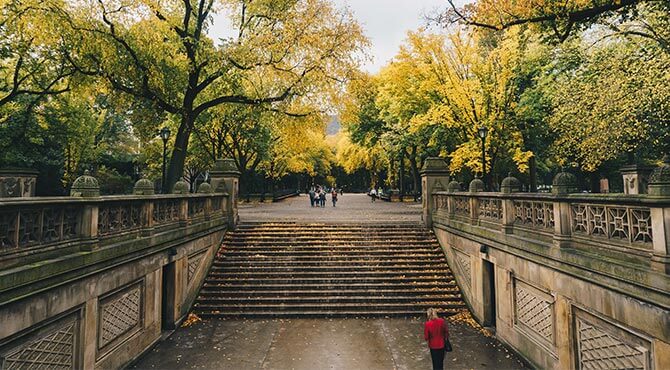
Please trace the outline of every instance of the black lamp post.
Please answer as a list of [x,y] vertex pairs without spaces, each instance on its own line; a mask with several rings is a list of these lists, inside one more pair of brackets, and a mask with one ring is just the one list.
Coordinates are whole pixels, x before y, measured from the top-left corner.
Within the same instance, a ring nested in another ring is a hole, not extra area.
[[482,179],[486,185],[486,168],[485,147],[485,143],[488,132],[488,128],[484,126],[480,126],[478,129],[478,135],[481,140],[482,144]]
[[161,191],[164,195],[166,192],[165,186],[166,178],[166,156],[167,142],[171,133],[168,127],[163,127],[159,133],[160,136],[163,141],[163,149],[162,174]]

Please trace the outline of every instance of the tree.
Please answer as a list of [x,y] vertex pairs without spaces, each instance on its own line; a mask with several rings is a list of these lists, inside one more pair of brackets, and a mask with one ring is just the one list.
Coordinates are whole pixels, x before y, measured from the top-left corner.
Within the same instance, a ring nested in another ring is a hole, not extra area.
[[237,36],[216,46],[206,33],[216,4],[214,0],[163,1],[145,0],[121,5],[112,0],[91,0],[62,9],[71,30],[69,39],[76,47],[69,57],[79,73],[104,79],[110,88],[149,103],[151,108],[179,118],[167,176],[168,187],[182,176],[190,138],[201,115],[218,106],[231,103],[255,105],[267,105],[266,109],[276,109],[275,103],[302,96],[316,99],[324,92],[335,92],[334,85],[345,79],[357,61],[355,55],[366,44],[360,28],[348,11],[336,11],[325,0],[261,0],[257,1],[225,0],[219,2],[238,30]]
[[552,111],[548,121],[557,138],[553,146],[554,152],[560,162],[567,164],[574,163],[585,171],[594,172],[606,162],[622,157],[629,153],[635,153],[642,159],[657,159],[670,150],[670,77],[670,54],[664,52],[653,42],[628,41],[624,39],[610,40],[606,43],[586,48],[585,41],[564,46],[557,54],[555,62],[548,66],[540,87],[551,102]]
[[463,5],[462,7],[456,6],[454,0],[448,0],[450,6],[446,11],[438,15],[434,20],[445,25],[456,23],[492,30],[503,30],[520,25],[538,25],[542,31],[549,31],[560,41],[565,41],[575,29],[587,27],[602,18],[616,14],[617,12],[627,15],[633,14],[638,4],[663,3],[659,0],[607,0],[603,1],[595,0],[570,0],[558,2],[550,0],[523,0],[519,1],[497,0],[478,0],[474,3]]
[[[29,96],[35,98],[61,94],[70,90],[68,80],[74,74],[74,70],[68,63],[64,53],[67,47],[58,36],[58,22],[52,18],[50,8],[57,2],[49,0],[43,1],[27,0],[23,1],[15,0],[0,0],[0,112],[6,116],[10,113],[2,109],[22,96]],[[29,109],[35,104],[29,104],[23,107]]]

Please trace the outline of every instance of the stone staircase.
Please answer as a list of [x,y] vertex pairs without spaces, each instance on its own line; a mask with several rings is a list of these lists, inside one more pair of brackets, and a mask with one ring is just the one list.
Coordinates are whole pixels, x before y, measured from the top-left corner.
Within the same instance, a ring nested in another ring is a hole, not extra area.
[[423,315],[428,307],[436,307],[446,315],[453,314],[465,307],[458,288],[438,243],[432,233],[419,224],[399,223],[387,225],[364,224],[245,223],[227,235],[194,305],[194,313],[204,317],[336,317],[361,316],[408,316]]

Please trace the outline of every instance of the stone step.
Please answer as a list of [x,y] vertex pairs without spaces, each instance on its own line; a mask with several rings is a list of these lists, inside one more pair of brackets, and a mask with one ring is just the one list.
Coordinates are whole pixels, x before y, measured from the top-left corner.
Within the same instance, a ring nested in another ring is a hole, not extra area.
[[404,244],[390,245],[386,244],[372,245],[368,244],[352,245],[317,245],[313,244],[295,245],[235,245],[227,244],[224,250],[225,252],[240,251],[251,251],[255,250],[262,251],[294,251],[296,250],[334,252],[351,251],[355,253],[373,251],[405,251],[409,252],[416,251],[441,251],[438,245],[430,244],[423,245],[409,244]]
[[415,256],[428,254],[437,256],[442,252],[437,249],[399,249],[395,250],[383,249],[367,249],[352,249],[339,251],[313,250],[308,249],[287,251],[288,250],[274,250],[270,251],[259,248],[258,249],[232,250],[225,252],[225,255],[231,257],[259,258],[278,257],[308,257],[313,258],[317,257],[326,258],[330,257],[337,258],[355,258],[362,254],[370,256],[390,256],[407,258]]
[[238,282],[233,282],[224,280],[214,281],[206,281],[203,285],[203,289],[212,290],[216,290],[220,292],[265,291],[271,290],[276,291],[299,290],[317,290],[324,291],[335,290],[333,291],[342,290],[352,291],[361,290],[401,290],[410,288],[419,289],[442,289],[445,291],[451,291],[458,288],[455,281],[453,279],[437,281],[433,280],[417,281],[410,285],[385,282],[379,283],[356,282],[347,284],[335,284],[331,282],[325,283],[314,281],[301,284],[296,287],[296,283],[287,283],[283,281],[276,283],[265,281],[251,283],[244,281],[248,284],[238,284]]
[[[195,310],[200,317],[207,318],[306,318],[335,318],[358,317],[367,317],[371,318],[378,317],[425,317],[426,313],[425,309],[401,310],[384,310],[384,311],[372,309],[353,311],[349,311],[336,308],[330,311],[312,311],[296,310],[292,311],[288,310],[280,311],[222,311],[218,309],[208,310]],[[437,307],[441,317],[446,317],[457,314],[463,310],[463,308],[448,308],[444,309]]]
[[292,222],[280,223],[253,223],[245,222],[237,225],[235,231],[241,231],[261,229],[274,229],[308,230],[313,228],[330,229],[367,229],[383,229],[387,230],[392,229],[401,229],[426,230],[423,224],[411,222],[398,222],[390,224],[377,224],[368,222],[358,223],[348,223],[344,222],[340,223],[296,223]]
[[434,288],[419,288],[409,289],[403,286],[399,286],[394,289],[387,287],[383,289],[337,289],[331,286],[325,286],[321,289],[286,289],[280,290],[276,289],[258,290],[226,290],[221,287],[205,285],[201,290],[200,297],[208,297],[212,296],[221,297],[285,297],[285,296],[298,297],[343,296],[341,295],[356,296],[399,296],[408,295],[427,296],[437,293],[445,295],[461,295],[456,285],[449,287],[449,286],[438,289]]
[[458,309],[466,307],[461,303],[446,303],[424,302],[410,302],[408,303],[380,303],[369,306],[358,303],[323,303],[287,304],[273,304],[269,303],[265,304],[231,304],[229,305],[197,303],[193,306],[196,312],[200,312],[216,310],[223,311],[223,310],[238,311],[274,311],[278,312],[285,311],[334,311],[341,310],[353,312],[360,311],[369,311],[374,310],[379,311],[383,311],[387,310],[392,311],[396,310],[401,311],[423,311],[431,307],[439,307],[443,309]]
[[381,262],[380,263],[392,262],[396,260],[403,261],[409,261],[411,260],[431,262],[437,261],[444,262],[444,256],[436,252],[429,253],[415,253],[403,255],[402,254],[388,255],[355,254],[325,255],[320,254],[302,255],[293,256],[291,255],[284,256],[280,255],[270,255],[256,254],[252,255],[246,254],[242,256],[234,256],[226,254],[220,254],[215,261],[214,264],[231,263],[236,263],[241,264],[246,263],[250,264],[267,263],[284,263],[289,262],[297,264],[306,263],[318,263],[322,262],[333,263],[352,261]]
[[398,295],[390,296],[364,296],[330,295],[332,296],[294,297],[285,296],[273,297],[226,297],[210,296],[198,297],[198,305],[217,305],[221,307],[226,307],[246,305],[252,302],[256,305],[262,305],[266,304],[275,305],[289,305],[293,306],[297,305],[318,304],[357,304],[372,307],[379,304],[418,304],[447,305],[453,304],[461,306],[461,295],[455,296],[440,295],[426,296],[415,295],[403,296]]
[[317,240],[321,238],[331,239],[342,238],[373,238],[377,239],[388,238],[421,239],[436,239],[433,234],[421,232],[396,232],[390,233],[368,232],[347,232],[343,233],[325,232],[305,233],[297,232],[291,232],[273,233],[269,232],[259,233],[233,233],[227,234],[224,240],[247,240],[272,238],[285,239],[299,238],[313,240]]
[[339,242],[331,242],[327,244],[322,241],[317,242],[297,241],[270,240],[266,241],[244,242],[230,242],[226,243],[226,249],[255,247],[270,248],[295,247],[305,247],[326,249],[329,248],[334,249],[344,247],[385,247],[387,248],[413,246],[414,247],[438,247],[438,243],[431,241],[407,240],[388,241],[382,240],[343,240]]
[[[391,265],[369,265],[362,264],[348,265],[341,265],[301,266],[297,266],[289,264],[281,266],[255,266],[251,265],[245,266],[227,266],[213,265],[211,271],[213,273],[226,273],[230,274],[268,272],[275,273],[280,273],[287,272],[317,274],[346,273],[356,272],[363,273],[377,272],[381,274],[409,271],[409,272],[422,271],[434,272],[436,273],[448,270],[448,265],[444,264],[421,264],[405,265],[401,264]],[[421,269],[426,266],[425,270]]]
[[350,277],[354,276],[360,278],[392,276],[413,277],[425,277],[430,276],[439,278],[452,276],[450,270],[440,269],[431,270],[427,269],[418,270],[409,268],[397,268],[393,269],[368,271],[358,271],[354,270],[348,271],[344,271],[336,269],[323,269],[316,271],[312,270],[300,271],[278,271],[274,270],[260,271],[230,271],[215,269],[210,272],[209,276],[214,277],[254,278],[309,278],[336,279]]
[[427,258],[399,259],[395,260],[391,259],[382,260],[376,259],[336,259],[332,260],[314,259],[306,261],[302,260],[287,259],[279,260],[271,260],[257,259],[253,260],[245,259],[237,259],[233,260],[222,258],[216,260],[212,265],[217,268],[236,267],[262,268],[285,267],[290,266],[304,268],[310,267],[316,269],[333,266],[354,267],[395,266],[411,266],[422,267],[427,266],[444,268],[448,268],[444,261],[437,258]]
[[209,284],[216,284],[227,283],[236,286],[244,285],[251,286],[257,286],[261,284],[292,284],[293,288],[299,288],[304,285],[309,284],[329,285],[343,287],[349,284],[361,283],[372,284],[408,284],[412,286],[419,283],[425,283],[434,284],[447,283],[454,279],[450,277],[418,276],[408,277],[365,277],[365,278],[353,276],[348,277],[332,278],[310,277],[312,278],[300,277],[262,277],[262,281],[257,281],[243,277],[229,277],[225,276],[208,276],[206,282]]

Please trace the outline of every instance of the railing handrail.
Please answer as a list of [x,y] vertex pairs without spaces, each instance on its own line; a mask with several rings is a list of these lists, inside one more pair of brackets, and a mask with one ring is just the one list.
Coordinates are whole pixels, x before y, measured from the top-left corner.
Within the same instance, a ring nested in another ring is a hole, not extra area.
[[95,204],[109,202],[160,200],[169,199],[204,198],[222,196],[229,196],[229,193],[201,193],[179,194],[134,195],[109,195],[97,197],[71,197],[67,196],[51,197],[36,197],[14,198],[0,198],[0,208],[4,207],[33,205],[74,204]]
[[477,198],[499,198],[499,199],[548,201],[572,203],[577,202],[604,204],[637,205],[642,205],[652,207],[663,207],[670,206],[670,197],[661,197],[644,194],[636,195],[632,195],[613,193],[573,193],[567,194],[537,193],[517,192],[511,193],[489,192],[470,192],[462,191],[458,192],[436,191],[431,195],[456,196],[461,196]]

